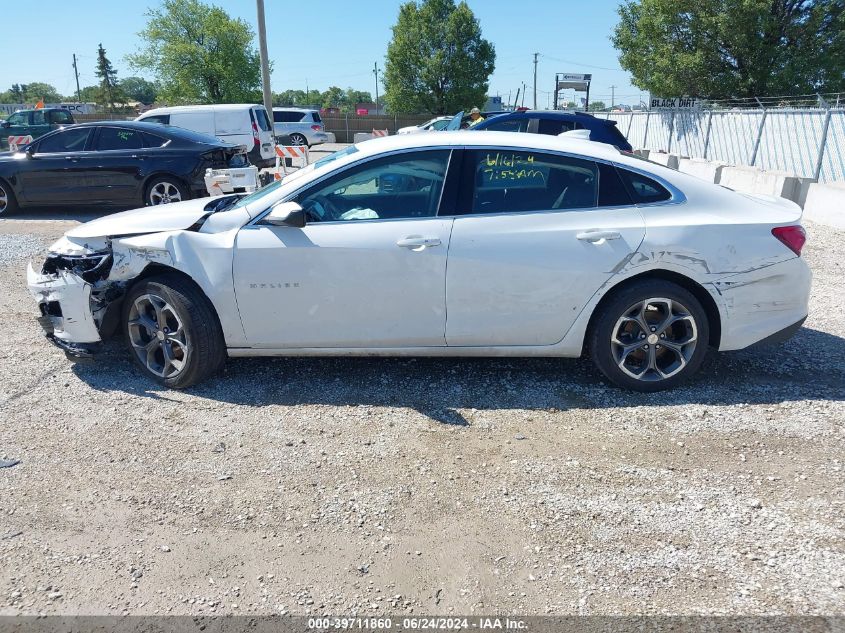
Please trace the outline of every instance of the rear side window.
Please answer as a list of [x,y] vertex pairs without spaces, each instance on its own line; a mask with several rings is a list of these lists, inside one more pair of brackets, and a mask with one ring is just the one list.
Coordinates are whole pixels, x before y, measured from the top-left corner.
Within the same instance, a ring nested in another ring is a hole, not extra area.
[[143,139],[145,143],[148,148],[156,148],[164,146],[169,140],[165,138],[152,134],[144,132],[141,133]]
[[631,198],[635,203],[644,204],[659,202],[671,199],[671,193],[664,187],[656,181],[643,175],[624,169],[618,169],[618,172],[625,184]]
[[43,110],[36,110],[32,112],[32,125],[44,125],[47,123],[45,113]]
[[527,127],[528,119],[524,118],[519,119],[513,119],[497,122],[491,122],[483,129],[494,131],[519,132],[525,131]]
[[144,122],[156,123],[161,124],[169,124],[170,120],[170,115],[151,115],[143,119]]
[[274,111],[273,114],[274,122],[283,123],[300,122],[304,116],[302,112],[292,111]]
[[136,130],[131,130],[123,128],[103,127],[100,131],[96,144],[96,149],[101,151],[116,150],[130,150],[139,149],[144,147],[142,133]]
[[65,124],[73,124],[74,120],[69,112],[64,110],[58,110],[50,112],[50,119],[52,123],[64,125]]
[[322,122],[321,115],[317,112],[312,112],[312,117],[313,121],[318,123]]
[[464,189],[464,199],[459,202],[458,213],[477,214],[594,208],[597,204],[599,175],[597,165],[593,161],[536,152],[518,151],[511,149],[467,150],[463,164],[463,182],[475,183],[473,187]]
[[538,128],[538,133],[548,135],[556,135],[577,129],[581,129],[584,127],[578,122],[562,119],[539,119]]

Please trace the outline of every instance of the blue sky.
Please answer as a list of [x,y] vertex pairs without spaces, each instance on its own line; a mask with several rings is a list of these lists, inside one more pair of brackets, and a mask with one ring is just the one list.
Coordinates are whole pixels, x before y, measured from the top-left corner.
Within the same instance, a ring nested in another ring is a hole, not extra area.
[[[641,91],[630,83],[630,75],[619,68],[617,55],[608,37],[617,21],[617,0],[593,0],[589,3],[577,3],[570,0],[469,0],[486,38],[494,44],[497,53],[496,68],[490,83],[490,94],[514,95],[524,81],[529,87],[524,105],[531,105],[532,61],[534,52],[540,52],[538,71],[538,108],[549,102],[556,72],[593,73],[592,100],[611,101],[611,85],[615,85],[616,103],[637,104]],[[274,92],[308,87],[324,90],[331,85],[374,91],[373,63],[377,61],[381,69],[400,1],[394,0],[335,1],[265,0],[269,51],[274,67],[271,83]],[[62,94],[71,94],[75,87],[72,66],[72,53],[78,54],[81,86],[94,84],[95,51],[101,42],[118,71],[119,78],[134,74],[123,59],[141,44],[137,34],[144,26],[147,7],[159,6],[157,1],[85,0],[69,5],[66,0],[40,0],[38,14],[52,17],[33,22],[33,4],[24,1],[3,4],[3,52],[0,64],[0,89],[5,90],[13,83],[43,81],[54,85]],[[251,0],[218,0],[214,3],[255,26],[255,3]],[[11,29],[7,27],[18,24],[34,28]]]

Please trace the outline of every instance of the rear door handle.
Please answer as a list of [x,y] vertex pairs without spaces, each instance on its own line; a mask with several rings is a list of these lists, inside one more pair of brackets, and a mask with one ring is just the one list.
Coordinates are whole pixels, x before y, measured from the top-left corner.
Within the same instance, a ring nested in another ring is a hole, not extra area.
[[577,234],[576,237],[578,240],[596,243],[606,240],[620,239],[621,235],[618,231],[602,230],[592,230],[590,231],[585,231]]
[[131,159],[140,160],[146,160],[147,157],[144,155],[131,155],[130,157]]
[[437,246],[441,244],[441,240],[436,237],[408,236],[408,237],[401,239],[396,242],[397,246],[414,250],[421,250],[427,247]]
[[76,157],[70,156],[65,156],[65,160],[71,162],[78,162],[80,158]]

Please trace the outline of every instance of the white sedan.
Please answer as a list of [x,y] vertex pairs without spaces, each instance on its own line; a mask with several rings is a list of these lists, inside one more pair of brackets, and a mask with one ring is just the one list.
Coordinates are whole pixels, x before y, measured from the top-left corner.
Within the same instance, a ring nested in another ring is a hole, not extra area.
[[394,136],[353,145],[252,194],[203,199],[115,214],[78,226],[53,245],[45,262],[28,272],[28,284],[41,309],[40,321],[51,339],[72,356],[91,356],[101,340],[119,331],[142,372],[169,387],[183,388],[216,374],[229,356],[323,356],[328,355],[577,357],[586,351],[609,380],[626,388],[651,392],[676,385],[698,369],[708,349],[733,350],[790,336],[807,317],[811,273],[800,254],[805,239],[799,206],[781,199],[743,195],[620,152],[611,146],[578,139],[494,132],[454,132],[450,134]]
[[396,134],[411,134],[429,131],[441,131],[446,129],[453,117],[451,116],[440,116],[431,119],[423,123],[416,125],[399,128]]

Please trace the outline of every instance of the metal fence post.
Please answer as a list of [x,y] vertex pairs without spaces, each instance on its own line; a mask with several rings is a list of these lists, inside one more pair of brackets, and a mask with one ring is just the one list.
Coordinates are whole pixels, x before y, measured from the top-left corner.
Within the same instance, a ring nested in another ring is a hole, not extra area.
[[816,182],[818,182],[821,174],[823,160],[832,113],[830,108],[828,107],[823,125],[819,150],[814,171],[814,177]]
[[348,143],[350,142],[349,133],[349,116],[348,112],[346,113],[345,114],[345,132],[346,130],[345,138],[345,142]]
[[676,114],[673,109],[670,121],[669,136],[667,148],[667,153],[671,153],[672,141],[674,133],[675,119]]
[[647,138],[649,125],[650,115],[651,110],[647,110],[645,126],[643,139],[642,144],[642,149],[647,149]]
[[768,111],[761,103],[761,107],[763,108],[763,112],[759,127],[753,148],[751,157],[749,162],[751,167],[755,165],[755,164],[764,127]]
[[630,112],[629,115],[629,124],[626,133],[626,137],[630,144],[630,134],[634,118],[634,112]]
[[702,158],[707,159],[707,155],[709,147],[710,136],[713,114],[712,109],[709,113],[705,135],[705,139]]

